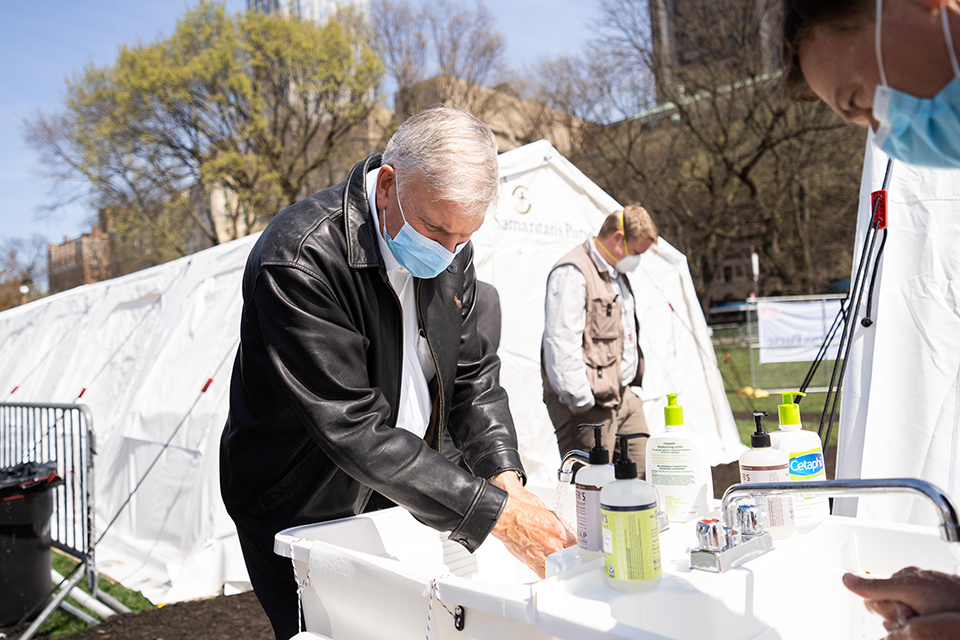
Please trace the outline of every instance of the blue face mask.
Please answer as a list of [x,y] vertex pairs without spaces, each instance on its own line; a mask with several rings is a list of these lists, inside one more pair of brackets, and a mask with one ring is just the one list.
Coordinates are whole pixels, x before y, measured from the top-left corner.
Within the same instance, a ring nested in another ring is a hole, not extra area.
[[934,98],[919,98],[894,89],[887,84],[880,47],[880,32],[882,0],[877,0],[877,10],[875,46],[882,84],[876,87],[873,104],[873,116],[880,123],[874,139],[875,144],[890,157],[913,165],[940,168],[960,168],[960,71],[949,28],[946,5],[941,5],[941,18],[955,76]]
[[[451,264],[455,256],[462,250],[466,243],[457,244],[454,252],[449,251],[439,243],[424,236],[415,230],[406,220],[400,202],[398,189],[396,194],[403,224],[395,239],[391,238],[384,222],[384,236],[389,248],[398,262],[414,276],[423,279],[430,279],[436,277]],[[395,173],[395,191],[397,188],[398,181]]]

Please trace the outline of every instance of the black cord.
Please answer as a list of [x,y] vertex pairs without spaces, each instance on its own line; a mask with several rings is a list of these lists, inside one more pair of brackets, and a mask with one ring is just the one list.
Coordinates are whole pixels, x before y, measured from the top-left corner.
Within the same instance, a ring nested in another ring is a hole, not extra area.
[[[864,270],[864,266],[872,255],[876,239],[878,222],[876,215],[880,202],[879,197],[873,204],[872,214],[870,224],[864,244],[864,249],[851,293],[856,292],[856,303],[848,309],[848,316],[841,339],[840,348],[843,352],[843,357],[836,360],[833,373],[828,389],[828,393],[820,423],[818,433],[821,438],[822,445],[825,449],[830,440],[839,402],[839,396],[848,359],[852,348],[854,331],[853,325],[862,300],[866,277]],[[884,177],[882,189],[886,190],[889,184],[893,163],[892,159],[888,159]],[[829,405],[829,421],[827,419]],[[874,269],[878,266],[876,262]]]
[[874,291],[879,268],[879,264],[883,251],[887,237],[887,229],[883,228],[883,237],[878,252],[874,261],[873,270],[867,301],[865,316],[861,321],[862,327],[870,327],[875,322],[872,318],[872,310],[874,299]]
[[[820,364],[824,361],[830,345],[833,341],[837,332],[845,321],[846,317],[846,310],[843,304],[848,301],[848,297],[841,301],[839,310],[818,351],[806,376],[799,389],[800,393],[805,393],[812,381]],[[795,400],[798,405],[802,399],[802,395]]]

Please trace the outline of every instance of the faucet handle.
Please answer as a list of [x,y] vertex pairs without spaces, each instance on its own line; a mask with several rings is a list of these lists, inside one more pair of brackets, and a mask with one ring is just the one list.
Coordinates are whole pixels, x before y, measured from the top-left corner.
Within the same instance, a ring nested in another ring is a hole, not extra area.
[[738,506],[736,516],[736,527],[743,536],[754,536],[763,532],[764,528],[761,516],[760,511],[756,505],[742,504]]
[[716,518],[704,518],[697,522],[696,530],[697,534],[697,539],[700,549],[707,551],[723,551],[727,546],[727,534],[721,523]]

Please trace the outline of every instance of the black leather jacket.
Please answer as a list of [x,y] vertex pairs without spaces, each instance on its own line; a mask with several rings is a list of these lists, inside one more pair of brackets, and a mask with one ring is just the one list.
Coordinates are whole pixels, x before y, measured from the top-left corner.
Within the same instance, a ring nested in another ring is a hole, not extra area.
[[[272,535],[285,527],[354,515],[366,510],[373,491],[406,508],[421,522],[445,532],[472,552],[494,527],[508,495],[484,479],[507,470],[522,471],[515,432],[505,392],[497,382],[499,359],[477,330],[476,287],[472,244],[466,245],[448,269],[432,280],[414,280],[419,319],[435,362],[439,389],[432,425],[425,439],[396,427],[402,357],[402,310],[382,263],[365,182],[367,172],[380,166],[379,153],[353,167],[346,181],[294,204],[276,216],[253,247],[244,271],[240,345],[233,370],[229,415],[221,441],[221,489],[224,502],[242,534],[272,546]],[[448,429],[475,476],[448,462],[439,450],[444,429]]]

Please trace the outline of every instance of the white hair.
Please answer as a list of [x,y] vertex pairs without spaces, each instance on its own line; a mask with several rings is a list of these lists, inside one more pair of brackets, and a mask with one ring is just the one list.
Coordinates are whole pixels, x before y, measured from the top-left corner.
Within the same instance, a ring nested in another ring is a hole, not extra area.
[[382,160],[383,164],[392,166],[398,175],[409,175],[409,171],[419,171],[440,200],[453,201],[464,208],[464,215],[482,217],[489,211],[496,208],[499,194],[499,171],[497,157],[497,142],[490,128],[467,111],[459,108],[441,105],[420,112],[405,120],[387,144]]

